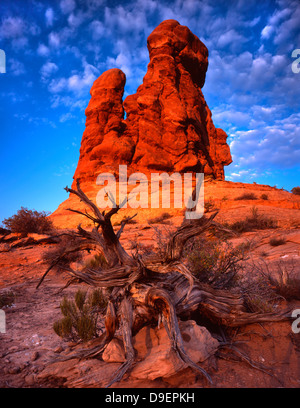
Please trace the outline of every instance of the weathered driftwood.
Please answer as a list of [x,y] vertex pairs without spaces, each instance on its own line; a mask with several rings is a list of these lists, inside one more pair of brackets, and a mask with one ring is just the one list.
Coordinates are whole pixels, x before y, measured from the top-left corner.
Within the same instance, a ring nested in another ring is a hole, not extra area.
[[[79,213],[93,221],[94,227],[91,232],[79,226],[75,235],[82,238],[79,247],[70,247],[68,251],[83,250],[97,247],[103,253],[109,267],[96,269],[89,268],[79,271],[66,268],[73,280],[78,279],[94,287],[113,288],[110,296],[105,319],[106,332],[102,336],[99,346],[91,350],[84,350],[70,357],[91,358],[99,356],[113,337],[118,326],[121,327],[126,356],[126,362],[121,366],[109,385],[120,380],[126,371],[130,368],[134,361],[134,349],[132,345],[132,335],[145,325],[155,321],[163,322],[173,347],[179,358],[192,368],[199,371],[211,382],[211,378],[206,371],[194,363],[185,352],[178,324],[178,317],[188,317],[191,312],[197,311],[214,323],[229,327],[236,327],[256,322],[277,321],[286,318],[287,314],[257,313],[247,313],[242,295],[234,294],[224,290],[216,290],[196,280],[183,262],[183,250],[185,245],[190,239],[203,233],[210,227],[219,228],[218,224],[214,222],[217,211],[208,218],[205,216],[199,219],[186,221],[171,235],[164,255],[153,255],[149,256],[131,255],[125,251],[119,240],[127,220],[123,221],[118,232],[115,232],[110,219],[119,209],[119,205],[105,213],[100,211],[81,190],[78,180],[76,190],[66,187],[66,191],[77,196],[92,211],[92,215],[86,212],[70,210]],[[55,259],[41,279],[40,284],[51,268],[59,265],[59,259]]]

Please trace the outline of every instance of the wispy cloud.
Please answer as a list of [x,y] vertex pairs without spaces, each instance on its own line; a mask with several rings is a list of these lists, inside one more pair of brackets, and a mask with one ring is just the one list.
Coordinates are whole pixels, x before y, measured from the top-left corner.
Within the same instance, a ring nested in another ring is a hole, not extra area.
[[61,0],[60,2],[60,6],[61,10],[64,14],[68,14],[72,12],[76,7],[76,3],[75,0]]
[[46,25],[48,26],[52,26],[54,22],[55,16],[54,18],[54,13],[53,8],[50,7],[46,9],[45,15]]
[[256,173],[269,177],[267,172],[276,168],[289,169],[299,163],[299,82],[300,77],[291,71],[291,50],[300,47],[300,4],[298,0],[282,0],[259,2],[252,0],[240,0],[228,3],[221,0],[130,0],[126,2],[102,0],[60,0],[53,2],[46,0],[33,2],[32,10],[28,14],[23,2],[16,2],[2,13],[0,19],[0,32],[1,48],[6,50],[8,69],[12,81],[9,86],[0,96],[3,100],[21,104],[28,96],[29,83],[35,96],[31,102],[33,124],[39,116],[33,109],[50,110],[51,120],[61,126],[85,122],[84,111],[90,99],[90,88],[97,77],[108,68],[118,67],[125,72],[127,79],[124,96],[134,92],[143,80],[149,59],[146,43],[148,35],[162,20],[172,18],[189,27],[209,48],[209,66],[203,93],[212,111],[212,116],[215,124],[228,132],[234,161],[225,171],[231,179],[251,180]]

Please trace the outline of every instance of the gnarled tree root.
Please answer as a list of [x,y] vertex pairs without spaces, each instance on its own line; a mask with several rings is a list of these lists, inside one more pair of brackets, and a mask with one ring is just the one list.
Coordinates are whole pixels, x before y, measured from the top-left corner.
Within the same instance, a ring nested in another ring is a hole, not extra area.
[[[73,270],[64,264],[60,264],[60,257],[54,259],[40,280],[38,287],[49,271],[55,267],[59,267],[70,273],[72,283],[75,279],[84,282],[93,287],[113,288],[108,305],[105,318],[105,331],[100,338],[100,344],[90,350],[82,350],[72,354],[66,359],[79,358],[96,358],[100,356],[114,336],[119,325],[122,331],[126,360],[119,368],[107,386],[121,380],[124,374],[132,367],[135,357],[135,353],[132,343],[132,336],[145,325],[153,323],[161,318],[168,334],[172,347],[179,359],[201,374],[212,384],[212,379],[206,371],[191,360],[184,348],[183,342],[178,323],[178,317],[188,317],[193,312],[197,312],[219,326],[234,327],[260,322],[278,321],[290,318],[290,312],[276,313],[247,313],[242,295],[231,293],[225,290],[216,290],[197,281],[189,270],[183,258],[184,248],[187,242],[192,238],[203,233],[209,228],[215,228],[219,225],[213,221],[217,213],[213,213],[209,218],[204,217],[190,221],[186,221],[172,234],[166,247],[165,256],[157,254],[141,257],[128,254],[122,246],[119,239],[124,229],[126,219],[122,224],[118,232],[114,231],[111,222],[112,215],[116,214],[120,207],[116,206],[106,213],[100,211],[82,191],[77,180],[77,191],[66,187],[66,191],[77,196],[93,211],[93,215],[75,210],[95,223],[92,231],[85,230],[79,224],[77,232],[73,235],[81,239],[76,247],[69,248],[68,251],[80,251],[97,248],[102,252],[107,262],[108,268]],[[246,361],[247,357],[240,354],[239,357]]]

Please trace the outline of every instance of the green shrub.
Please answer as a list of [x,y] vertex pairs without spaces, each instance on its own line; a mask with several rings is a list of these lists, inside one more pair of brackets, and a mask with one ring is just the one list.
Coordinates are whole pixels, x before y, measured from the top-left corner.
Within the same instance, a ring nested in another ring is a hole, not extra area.
[[190,269],[194,276],[202,282],[210,284],[212,287],[226,289],[236,286],[239,278],[238,274],[243,268],[241,261],[245,259],[245,253],[243,249],[236,247],[235,249],[230,243],[219,241],[212,241],[198,240],[193,244],[193,248],[188,250],[188,255],[187,257]]
[[148,220],[148,223],[151,224],[156,224],[160,223],[161,224],[166,224],[170,222],[166,220],[169,220],[173,216],[166,212],[163,212],[162,214],[156,217],[154,217]]
[[96,289],[88,296],[86,291],[78,290],[75,295],[74,301],[67,299],[65,296],[60,305],[61,311],[64,317],[53,324],[53,328],[56,334],[63,338],[67,338],[77,340],[87,341],[97,336],[97,323],[99,314],[104,312],[107,305],[107,300],[100,289]]
[[257,207],[253,207],[251,211],[251,215],[247,217],[243,220],[237,221],[234,223],[230,225],[230,228],[237,232],[241,233],[244,232],[249,232],[257,229],[259,230],[277,228],[277,223],[272,219],[264,216],[258,213]]
[[291,192],[296,195],[300,195],[300,187],[296,187],[292,188]]
[[268,195],[267,194],[263,194],[259,197],[264,200],[268,200]]
[[300,300],[300,278],[295,273],[296,267],[294,263],[290,264],[282,261],[278,261],[276,271],[272,273],[266,267],[266,272],[263,273],[267,276],[271,284],[274,288],[277,294],[283,297],[287,300]]
[[[242,292],[245,301],[245,305],[248,311],[254,313],[266,313],[274,311],[275,301],[278,301],[278,296],[274,290],[268,278],[264,275],[260,275],[255,278],[250,275],[244,276],[242,282],[240,282],[240,288]],[[254,266],[256,269],[257,265]]]
[[270,239],[269,242],[271,246],[277,246],[284,245],[286,243],[286,239],[284,238],[280,238],[280,237],[278,238],[274,237]]
[[204,204],[204,206],[205,212],[209,212],[213,210],[215,207],[215,205],[212,198],[209,198]]
[[134,219],[129,217],[125,217],[125,215],[121,221],[117,221],[112,225],[117,226],[119,226],[123,223],[121,222],[126,222],[126,224],[137,224],[137,221]]
[[97,269],[98,268],[104,268],[108,266],[106,259],[102,253],[98,253],[100,254],[97,254],[92,258],[85,263],[85,268]]
[[255,194],[253,193],[245,193],[240,196],[235,198],[235,200],[256,200],[257,198]]
[[1,293],[0,294],[0,309],[10,306],[14,303],[15,297],[14,293],[11,291],[5,291]]
[[52,231],[54,227],[51,220],[47,217],[49,214],[45,212],[40,212],[21,207],[21,209],[13,216],[3,220],[4,226],[10,230],[15,233],[20,233],[24,236],[27,236],[28,233],[48,233]]
[[70,235],[65,236],[61,237],[59,242],[55,246],[55,247],[48,250],[43,253],[42,257],[43,261],[50,265],[55,264],[57,270],[63,269],[70,266],[71,263],[80,261],[82,258],[82,253],[77,249],[82,241],[82,239],[78,237]]
[[[280,260],[274,264],[275,263],[268,263],[265,261],[254,263],[252,273],[249,274],[247,287],[250,287],[252,293],[258,293],[260,297],[262,297],[271,305],[280,298],[284,298],[287,300],[300,300],[300,280],[297,274],[297,268],[294,262]],[[255,280],[251,279],[251,275],[259,276],[259,278]],[[255,289],[251,289],[251,285]],[[257,281],[259,285],[257,288]]]

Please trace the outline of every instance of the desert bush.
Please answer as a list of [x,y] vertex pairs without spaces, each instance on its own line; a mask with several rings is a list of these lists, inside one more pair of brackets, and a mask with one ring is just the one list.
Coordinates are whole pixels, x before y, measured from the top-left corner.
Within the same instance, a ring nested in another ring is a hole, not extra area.
[[[60,261],[54,266],[59,270],[69,266],[73,262],[79,262],[82,258],[82,253],[78,251],[78,244],[82,242],[82,240],[72,235],[66,235],[61,237],[59,242],[55,246],[55,247],[48,250],[44,252],[42,256],[42,260],[50,265],[56,263],[56,261]],[[71,250],[74,248],[74,251]]]
[[253,193],[245,193],[240,196],[235,198],[235,200],[256,200],[257,198],[255,194]]
[[188,249],[187,253],[188,253],[187,257],[190,270],[199,281],[212,285],[212,287],[226,289],[236,286],[239,278],[239,273],[243,268],[241,261],[245,260],[245,252],[243,248],[233,247],[234,246],[226,241],[221,241],[195,240],[193,247]]
[[262,274],[267,277],[270,283],[273,287],[278,295],[282,296],[287,300],[300,300],[300,280],[299,276],[295,275],[295,267],[294,263],[286,263],[282,261],[278,261],[276,267],[276,272],[271,273],[267,264],[262,271]]
[[272,237],[274,238],[270,238],[269,242],[271,246],[277,246],[284,245],[286,243],[286,239],[281,237]]
[[205,200],[204,206],[205,212],[209,212],[213,210],[214,208],[215,210],[215,205],[213,199],[210,197],[206,202]]
[[148,219],[148,223],[151,224],[166,224],[170,222],[166,220],[169,220],[173,216],[166,212],[163,212],[162,214],[156,217],[155,217]]
[[263,194],[259,197],[264,200],[268,200],[268,195],[267,194]]
[[14,303],[15,297],[14,293],[11,291],[5,291],[1,293],[0,294],[0,309],[10,306]]
[[28,233],[47,233],[51,232],[54,228],[52,222],[48,217],[49,213],[44,212],[40,212],[21,207],[21,209],[13,216],[3,220],[3,225],[10,230],[15,233],[20,233],[24,236],[27,236]]
[[152,225],[153,232],[153,238],[157,244],[157,248],[154,250],[157,250],[157,255],[158,253],[159,257],[164,258],[167,256],[168,250],[168,244],[171,237],[173,233],[170,225],[164,225],[157,227],[159,226]]
[[100,268],[104,268],[108,266],[106,259],[102,253],[97,253],[99,254],[95,254],[94,257],[87,261],[85,263],[84,267],[87,268],[95,269]]
[[58,336],[69,339],[87,341],[97,336],[97,322],[100,313],[103,313],[107,305],[107,299],[102,293],[101,289],[96,289],[88,296],[86,291],[78,290],[75,295],[74,301],[64,297],[60,305],[60,309],[64,317],[53,324],[53,329]]
[[297,187],[292,188],[291,192],[296,195],[300,195],[300,187],[299,186]]
[[123,223],[121,222],[126,222],[126,224],[137,224],[137,221],[135,219],[128,217],[122,217],[124,218],[120,221],[116,221],[113,225],[115,226],[119,226]]
[[266,275],[262,273],[261,264],[262,263],[256,262],[251,264],[249,269],[249,264],[247,264],[247,269],[239,283],[239,290],[243,293],[244,301],[245,306],[248,312],[255,313],[268,313],[274,311],[276,307],[278,301],[280,297],[276,292],[270,281]]
[[11,230],[0,227],[0,235],[7,235],[11,233]]
[[237,221],[230,225],[229,226],[231,229],[235,231],[240,233],[245,232],[249,232],[257,229],[260,230],[266,229],[277,228],[277,223],[272,219],[258,213],[257,207],[253,207],[251,211],[251,215],[246,217],[244,220]]
[[[276,300],[283,298],[287,300],[300,300],[300,279],[295,273],[296,267],[293,261],[285,261],[281,260],[275,263],[268,262],[262,259],[252,264],[252,269],[248,276],[258,276],[258,281],[263,283],[266,294],[264,298],[271,306],[275,299]],[[262,295],[265,293],[261,292],[259,293]],[[252,282],[256,282],[255,278]]]

